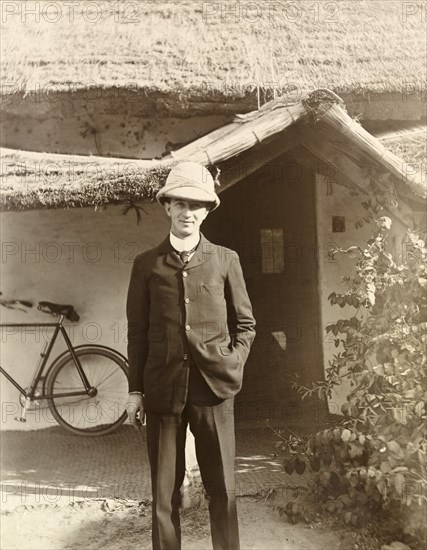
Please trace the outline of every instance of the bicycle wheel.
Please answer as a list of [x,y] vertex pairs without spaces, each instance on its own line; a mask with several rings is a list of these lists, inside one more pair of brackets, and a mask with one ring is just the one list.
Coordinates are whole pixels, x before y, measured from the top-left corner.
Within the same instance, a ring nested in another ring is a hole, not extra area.
[[59,424],[72,433],[85,436],[104,435],[112,432],[125,421],[127,415],[124,407],[128,397],[128,370],[125,360],[113,350],[100,346],[83,346],[74,350],[91,386],[96,389],[96,395],[65,395],[69,392],[85,391],[80,375],[70,353],[66,353],[51,369],[48,374],[46,384],[46,394],[50,396],[47,401],[52,414]]

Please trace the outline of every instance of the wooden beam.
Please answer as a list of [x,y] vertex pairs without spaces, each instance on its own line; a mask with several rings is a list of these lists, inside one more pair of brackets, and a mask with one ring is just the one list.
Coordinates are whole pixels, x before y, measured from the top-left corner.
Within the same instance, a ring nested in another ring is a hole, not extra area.
[[323,104],[321,108],[317,109],[316,114],[317,118],[326,122],[345,136],[360,149],[368,154],[376,161],[405,184],[417,195],[425,199],[427,198],[427,189],[423,182],[420,174],[408,174],[404,167],[405,163],[401,159],[385,148],[383,144],[354,120],[337,104]]
[[203,137],[170,154],[176,160],[190,160],[206,165],[213,165],[227,160],[259,144],[265,140],[281,132],[309,113],[303,103],[299,102],[293,105],[278,106],[266,112],[253,113],[252,117],[242,121],[234,122]]

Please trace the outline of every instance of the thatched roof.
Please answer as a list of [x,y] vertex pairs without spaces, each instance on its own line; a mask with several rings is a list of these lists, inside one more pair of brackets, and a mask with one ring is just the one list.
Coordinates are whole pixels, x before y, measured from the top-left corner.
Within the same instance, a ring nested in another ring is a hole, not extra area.
[[[405,162],[364,129],[359,123],[348,116],[339,97],[328,91],[319,90],[304,100],[290,104],[280,98],[265,105],[259,110],[236,117],[235,121],[187,145],[160,161],[148,161],[48,154],[8,150],[2,150],[0,199],[2,209],[13,210],[105,205],[111,203],[131,203],[144,199],[152,199],[157,191],[164,183],[167,173],[174,164],[182,160],[193,160],[210,167],[225,166],[234,159],[239,164],[244,154],[249,154],[252,161],[257,157],[259,166],[280,155],[284,150],[302,145],[325,162],[333,163],[343,172],[355,173],[358,179],[355,183],[362,189],[374,172],[380,177],[387,176],[389,185],[405,198],[418,203],[427,197],[427,190],[420,171],[406,169]],[[220,176],[221,190],[245,177],[245,173],[230,175],[230,171]],[[257,165],[253,161],[249,170],[256,171]]]
[[[13,5],[4,17],[1,60],[4,93],[20,90],[78,90],[93,86],[104,88],[125,87],[148,93],[152,91],[188,94],[197,90],[203,96],[233,97],[268,91],[280,94],[292,90],[299,99],[314,89],[326,87],[340,94],[351,92],[400,92],[407,82],[415,91],[424,87],[426,51],[425,28],[419,5],[398,0],[346,0],[306,2],[204,2],[185,0],[178,2],[112,2],[97,0],[90,9],[90,2],[21,2]],[[37,15],[25,14],[25,9],[35,9]]]
[[377,136],[380,142],[389,150],[402,159],[405,163],[418,165],[420,171],[423,170],[425,175],[427,152],[427,126],[418,126],[409,130],[399,132],[393,132],[381,134]]

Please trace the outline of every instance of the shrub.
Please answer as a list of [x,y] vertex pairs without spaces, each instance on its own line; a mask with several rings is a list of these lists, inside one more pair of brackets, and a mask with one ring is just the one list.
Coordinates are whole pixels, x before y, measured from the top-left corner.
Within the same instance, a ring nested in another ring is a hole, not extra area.
[[327,332],[334,334],[337,351],[326,370],[325,380],[313,383],[309,388],[294,384],[303,397],[316,393],[323,398],[332,397],[333,389],[348,379],[351,389],[342,408],[343,420],[336,426],[302,439],[294,434],[288,438],[281,437],[280,444],[285,454],[284,466],[287,472],[303,472],[307,463],[318,475],[319,496],[324,500],[329,511],[342,515],[346,523],[357,525],[366,520],[373,510],[381,510],[395,502],[422,509],[427,501],[426,455],[427,451],[426,426],[427,376],[426,336],[427,318],[427,279],[425,243],[412,232],[408,232],[402,264],[398,265],[386,250],[387,238],[391,225],[389,217],[377,218],[377,230],[364,249],[354,246],[347,249],[335,249],[332,254],[345,254],[355,260],[355,275],[343,278],[348,285],[346,293],[332,293],[329,298],[331,304],[352,306],[357,311],[349,318],[341,319],[327,327]]

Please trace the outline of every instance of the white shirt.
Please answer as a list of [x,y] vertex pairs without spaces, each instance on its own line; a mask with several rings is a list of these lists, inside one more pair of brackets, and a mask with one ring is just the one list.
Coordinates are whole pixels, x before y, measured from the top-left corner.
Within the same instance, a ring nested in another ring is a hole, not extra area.
[[[173,248],[179,252],[188,251],[192,249],[198,245],[200,238],[200,234],[199,232],[184,239],[177,237],[170,231],[170,242]],[[191,259],[194,253],[189,255],[189,260]]]

